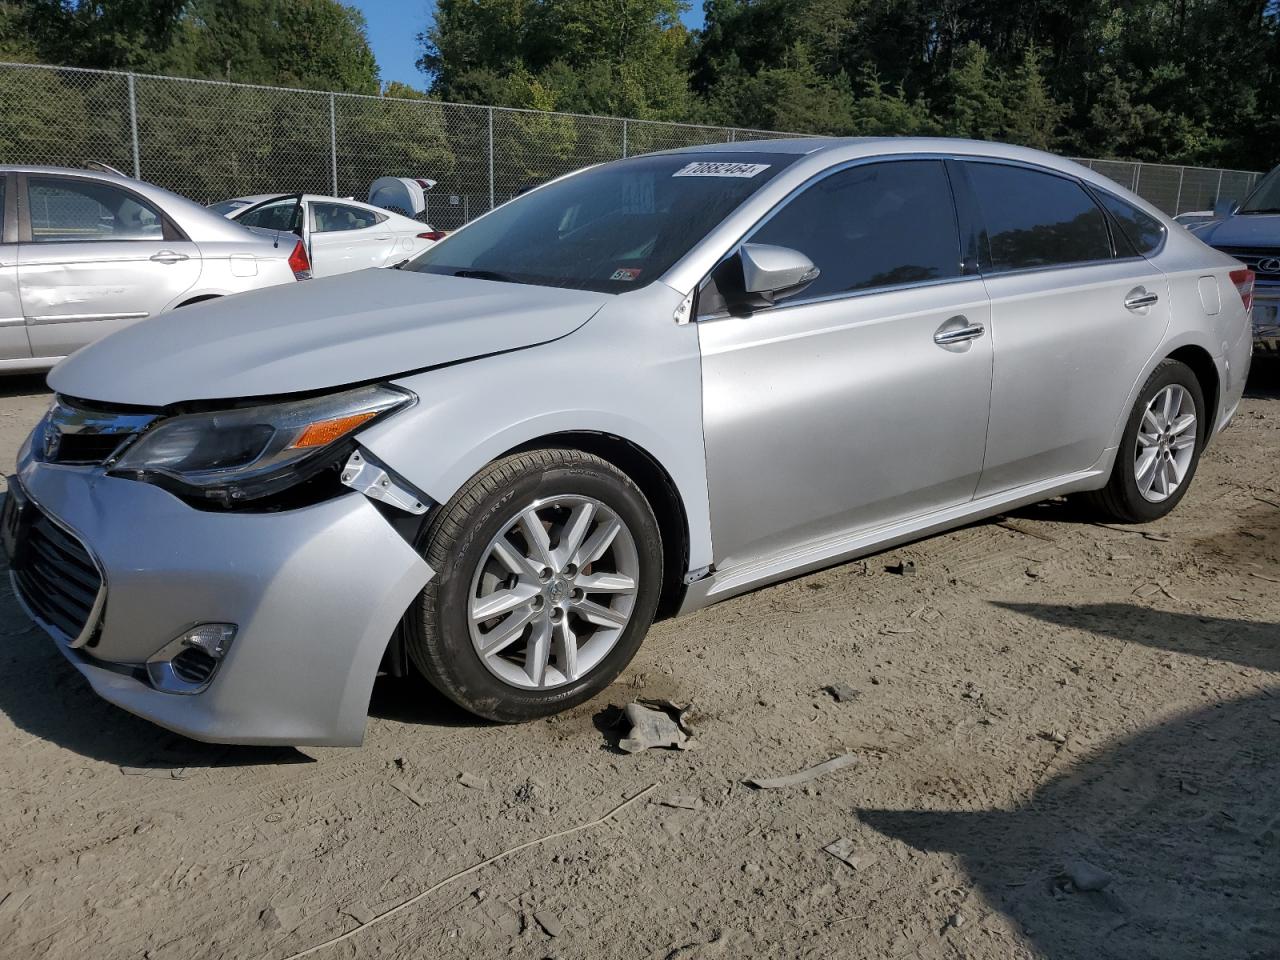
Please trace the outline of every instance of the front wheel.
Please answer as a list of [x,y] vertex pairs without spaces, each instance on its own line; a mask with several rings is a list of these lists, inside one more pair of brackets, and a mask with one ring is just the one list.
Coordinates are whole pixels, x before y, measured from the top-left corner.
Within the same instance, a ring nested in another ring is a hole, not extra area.
[[1101,490],[1088,495],[1089,502],[1108,518],[1123,522],[1146,522],[1165,516],[1181,501],[1194,477],[1207,432],[1204,397],[1198,380],[1189,367],[1178,361],[1166,359],[1157,366],[1142,389],[1130,414],[1108,485]]
[[407,647],[413,664],[437,689],[470,712],[501,722],[517,722],[548,716],[584,701],[608,685],[634,656],[655,614],[662,577],[661,537],[650,506],[632,480],[607,461],[581,451],[553,449],[516,454],[490,464],[441,509],[425,534],[425,559],[437,572],[408,618]]

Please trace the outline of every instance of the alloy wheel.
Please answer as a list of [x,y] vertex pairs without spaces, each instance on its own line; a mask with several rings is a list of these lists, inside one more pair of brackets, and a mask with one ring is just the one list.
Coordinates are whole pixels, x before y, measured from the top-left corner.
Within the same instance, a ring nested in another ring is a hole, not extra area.
[[530,689],[548,689],[574,682],[589,673],[617,643],[630,620],[637,593],[640,565],[634,537],[616,512],[597,499],[581,496],[563,496],[531,502],[511,515],[480,557],[470,590],[469,627],[473,648],[489,671],[511,686]]
[[1147,501],[1157,503],[1166,500],[1180,488],[1193,462],[1198,433],[1195,403],[1189,391],[1175,382],[1158,391],[1146,407],[1137,433],[1134,468],[1134,474],[1138,490]]

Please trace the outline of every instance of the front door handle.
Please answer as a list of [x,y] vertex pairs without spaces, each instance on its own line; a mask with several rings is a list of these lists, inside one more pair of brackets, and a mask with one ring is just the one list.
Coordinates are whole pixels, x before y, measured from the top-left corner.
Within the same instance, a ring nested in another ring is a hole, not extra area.
[[168,250],[162,250],[151,256],[150,261],[169,264],[185,261],[189,259],[188,255]]
[[1138,287],[1128,293],[1124,300],[1124,306],[1131,311],[1143,310],[1152,306],[1158,302],[1158,295],[1150,292],[1142,287]]
[[933,338],[935,343],[942,346],[947,346],[979,339],[985,334],[985,326],[980,323],[968,323],[965,317],[961,316],[952,318],[946,323],[950,324],[956,321],[966,322],[965,326],[944,326],[935,333]]

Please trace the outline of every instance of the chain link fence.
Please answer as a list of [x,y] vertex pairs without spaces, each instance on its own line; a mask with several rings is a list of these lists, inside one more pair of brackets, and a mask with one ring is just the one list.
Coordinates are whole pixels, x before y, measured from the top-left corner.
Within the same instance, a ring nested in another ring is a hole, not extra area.
[[[526,188],[585,165],[658,150],[740,140],[767,140],[796,134],[322,92],[72,68],[0,63],[0,162],[78,166],[95,159],[204,203],[250,194],[297,191],[364,198],[373,179],[386,175],[437,180],[423,217],[439,229],[454,229]],[[1211,208],[1219,198],[1242,199],[1262,175],[1256,172],[1084,159],[1080,160],[1171,214]]]

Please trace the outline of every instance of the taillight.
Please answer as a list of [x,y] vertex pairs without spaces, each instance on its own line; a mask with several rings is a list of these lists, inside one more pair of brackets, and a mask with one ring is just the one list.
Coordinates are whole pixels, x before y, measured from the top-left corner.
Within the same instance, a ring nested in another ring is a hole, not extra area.
[[417,235],[418,238],[430,241],[438,241],[444,239],[446,235],[445,231],[431,230]]
[[311,278],[311,266],[303,241],[298,241],[288,259],[288,263],[294,274],[296,280],[303,280]]
[[1232,283],[1241,297],[1246,313],[1250,312],[1253,304],[1254,290],[1256,276],[1253,270],[1246,268],[1231,271],[1229,275]]

